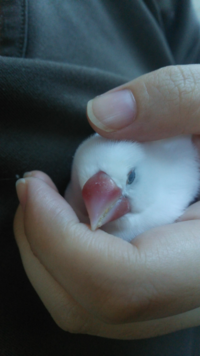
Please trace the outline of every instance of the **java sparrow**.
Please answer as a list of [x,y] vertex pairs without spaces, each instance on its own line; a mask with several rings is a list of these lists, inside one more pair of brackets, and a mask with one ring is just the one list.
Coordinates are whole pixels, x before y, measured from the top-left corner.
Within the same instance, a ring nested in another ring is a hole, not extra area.
[[126,141],[112,141],[95,134],[83,142],[78,148],[75,154],[72,167],[71,181],[64,196],[76,213],[81,222],[90,224],[92,230],[99,228],[126,241],[130,241],[138,235],[154,227],[174,222],[197,196],[199,192],[200,182],[200,176],[198,154],[190,136],[182,136],[151,142],[142,143]]

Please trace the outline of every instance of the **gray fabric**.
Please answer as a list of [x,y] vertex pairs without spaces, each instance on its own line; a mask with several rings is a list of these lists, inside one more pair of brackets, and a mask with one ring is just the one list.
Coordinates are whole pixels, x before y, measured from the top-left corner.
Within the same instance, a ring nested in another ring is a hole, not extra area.
[[11,0],[1,0],[1,10],[0,25],[1,29],[0,48],[0,99],[1,115],[0,128],[1,132],[0,145],[0,277],[1,284],[0,305],[0,354],[7,356],[83,355],[84,351],[88,355],[185,356],[196,356],[200,354],[199,345],[200,327],[149,340],[129,341],[110,340],[82,335],[74,335],[61,331],[54,323],[31,286],[24,272],[13,236],[12,229],[13,215],[18,203],[14,185],[17,176],[21,176],[25,171],[40,169],[50,175],[62,194],[69,180],[70,168],[73,154],[78,144],[93,131],[86,121],[85,110],[87,101],[91,98],[140,75],[164,66],[179,63],[198,63],[200,59],[199,26],[188,0],[94,0]]
[[1,33],[0,42],[0,55],[5,56],[24,57],[26,48],[28,19],[27,12],[27,5],[26,0],[12,0],[6,1],[0,1],[0,35]]

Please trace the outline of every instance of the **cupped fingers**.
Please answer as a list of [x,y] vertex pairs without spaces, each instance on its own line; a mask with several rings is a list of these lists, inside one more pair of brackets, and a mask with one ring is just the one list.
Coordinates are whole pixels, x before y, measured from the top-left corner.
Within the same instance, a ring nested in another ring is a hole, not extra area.
[[[80,224],[74,212],[66,201],[55,191],[43,181],[31,177],[25,179],[24,185],[21,191],[18,186],[18,193],[21,204],[23,205],[25,233],[29,242],[32,251],[57,282],[81,305],[90,313],[104,320],[116,322],[119,320],[125,320],[137,312],[131,305],[132,296],[130,279],[133,280],[133,274],[131,268],[132,259],[136,258],[135,265],[135,273],[137,269],[137,259],[138,257],[137,248],[126,242],[113,236],[107,234],[100,230],[93,233],[87,225]],[[130,305],[133,311],[128,310]]]
[[24,231],[23,220],[23,212],[20,206],[15,215],[14,227],[15,235],[24,267],[30,281],[47,309],[58,326],[64,330],[73,333],[83,333],[105,337],[120,339],[136,339],[147,338],[165,334],[185,328],[199,325],[200,321],[200,308],[174,316],[162,319],[148,321],[144,322],[128,323],[117,325],[102,322],[90,314],[67,293],[44,267],[33,253],[28,242]]
[[24,229],[23,216],[23,212],[20,205],[16,213],[14,223],[14,229],[16,241],[19,248],[20,253],[23,265],[27,275],[31,283],[42,301],[56,323],[60,327],[64,330],[75,333],[88,333],[91,328],[94,332],[98,333],[99,326],[95,324],[93,319],[82,306],[75,301],[70,294],[66,292],[45,268],[33,253],[27,240]]
[[25,232],[32,251],[42,264],[67,293],[91,315],[105,323],[113,324],[159,318],[181,313],[199,306],[200,291],[199,286],[199,250],[200,242],[198,237],[200,222],[182,222],[155,229],[140,236],[132,244],[110,235],[100,230],[93,232],[85,224],[80,224],[74,212],[65,200],[55,191],[44,182],[34,178],[26,178],[24,216],[24,222]]

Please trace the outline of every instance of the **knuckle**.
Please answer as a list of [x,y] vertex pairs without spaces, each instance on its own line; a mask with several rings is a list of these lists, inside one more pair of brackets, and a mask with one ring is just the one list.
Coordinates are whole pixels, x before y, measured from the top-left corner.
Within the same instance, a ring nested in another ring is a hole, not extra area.
[[68,324],[63,318],[57,317],[53,317],[53,319],[57,326],[64,331],[66,331],[72,333],[78,333],[78,327],[77,327],[73,325]]
[[73,325],[69,325],[64,322],[63,320],[57,319],[56,320],[54,319],[55,322],[58,327],[62,330],[66,332],[68,332],[74,334],[80,334],[81,332],[81,328],[77,326]]
[[109,302],[100,309],[98,317],[105,323],[112,324],[121,324],[129,322],[138,321],[142,320],[151,313],[152,305],[156,304],[155,303],[156,297],[156,292],[153,286],[148,285],[144,288],[137,288],[137,291],[133,295],[128,298],[127,297],[120,301],[113,300],[113,303]]
[[[190,125],[191,119],[194,124],[199,116],[200,109],[199,104],[200,78],[200,72],[198,68],[194,65],[190,65],[186,66],[177,65],[175,66],[170,66],[162,68],[154,72],[154,79],[153,83],[155,88],[159,91],[159,96],[165,103],[165,111],[166,115],[173,115],[174,121],[174,127],[178,127],[179,134],[186,133],[191,130]],[[181,121],[182,125],[179,125]]]
[[120,324],[132,322],[141,321],[153,316],[156,311],[158,306],[161,307],[162,303],[160,299],[160,294],[162,296],[164,287],[161,280],[159,284],[159,282],[154,276],[154,272],[146,274],[146,270],[149,270],[149,257],[144,254],[141,255],[142,265],[145,266],[142,274],[140,270],[139,276],[136,271],[131,283],[129,278],[129,283],[130,289],[126,283],[126,290],[122,287],[118,288],[118,293],[111,293],[107,295],[107,297],[99,307],[99,313],[98,317],[102,319],[104,323],[115,324]]
[[126,314],[124,310],[124,308],[117,307],[108,308],[111,310],[101,311],[101,314],[99,315],[99,319],[106,324],[111,324],[115,325],[120,324],[126,322],[127,322]]
[[80,315],[76,315],[76,317],[71,320],[67,320],[62,317],[57,318],[53,318],[57,326],[64,331],[68,332],[72,334],[84,334],[97,335],[99,331],[99,320],[97,323],[95,319],[93,320],[92,318],[92,320],[88,317],[84,317]]
[[70,310],[67,307],[68,311],[64,310],[64,312],[62,309],[62,313],[53,313],[52,317],[57,326],[64,331],[66,331],[75,334],[88,333],[90,324],[88,321],[88,319],[82,312],[74,311],[72,306],[72,310]]
[[195,76],[193,71],[189,66],[185,67],[177,65],[178,66],[170,66],[165,68],[166,83],[169,85],[169,89],[172,95],[171,94],[172,100],[178,101],[177,102],[180,107],[183,103],[184,104],[186,99],[187,99],[187,103],[192,98],[196,90],[196,89],[198,82]]

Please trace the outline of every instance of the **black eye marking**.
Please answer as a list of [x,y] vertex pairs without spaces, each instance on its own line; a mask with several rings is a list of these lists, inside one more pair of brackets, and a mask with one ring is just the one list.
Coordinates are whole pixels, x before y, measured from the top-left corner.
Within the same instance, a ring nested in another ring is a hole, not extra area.
[[128,173],[127,181],[126,184],[130,184],[128,185],[132,184],[135,179],[136,173],[135,175],[135,170],[134,169],[132,170]]

